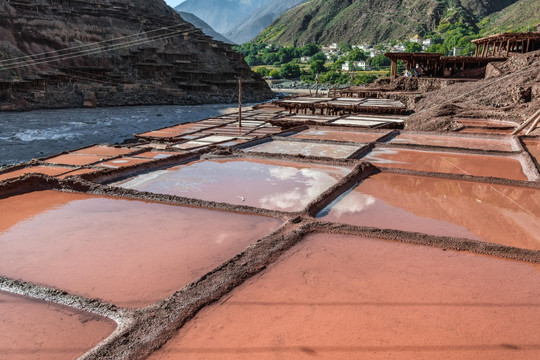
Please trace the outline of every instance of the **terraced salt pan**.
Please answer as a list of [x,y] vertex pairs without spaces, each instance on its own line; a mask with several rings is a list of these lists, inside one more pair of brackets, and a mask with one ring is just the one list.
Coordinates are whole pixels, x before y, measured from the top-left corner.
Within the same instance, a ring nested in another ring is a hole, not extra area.
[[529,152],[536,160],[536,162],[540,164],[540,140],[526,139],[524,142]]
[[73,154],[65,154],[57,156],[44,160],[44,161],[48,163],[54,164],[69,165],[80,166],[93,164],[102,161],[105,157],[97,155]]
[[297,155],[334,158],[337,159],[342,158],[346,158],[350,156],[359,149],[359,146],[347,145],[342,145],[308,142],[299,142],[291,141],[273,140],[245,149],[248,152],[262,152],[278,154]]
[[31,359],[36,360],[63,359],[70,360],[81,356],[107,337],[115,330],[116,324],[112,321],[93,314],[46,302],[7,293],[0,291],[0,351],[0,359],[19,360]]
[[519,150],[516,146],[512,146],[512,142],[510,138],[502,139],[470,137],[445,136],[439,135],[414,134],[403,132],[389,142],[391,143],[402,144],[410,144],[436,146],[447,147],[458,147],[462,148],[486,150],[505,151],[515,151]]
[[34,173],[42,174],[52,176],[58,176],[64,174],[73,170],[73,168],[66,167],[48,166],[32,166],[21,169],[12,171],[0,174],[0,181],[11,179],[27,174]]
[[257,276],[247,281],[219,302],[204,309],[181,329],[178,334],[151,356],[150,360],[205,359],[219,360],[232,359],[404,359],[537,359],[540,355],[538,339],[540,312],[540,274],[532,265],[426,247],[341,235],[320,234],[309,236]]
[[126,155],[135,151],[133,149],[125,148],[110,147],[106,146],[97,145],[89,147],[73,151],[73,153],[78,154],[90,155],[94,155],[102,157],[114,157]]
[[388,133],[375,133],[355,131],[335,130],[329,130],[331,129],[309,129],[290,136],[292,138],[298,139],[319,140],[327,140],[340,141],[362,143],[367,143],[375,141]]
[[131,166],[147,162],[152,160],[153,159],[146,158],[126,157],[122,157],[124,158],[120,158],[107,161],[96,164],[96,166],[102,167],[113,168],[119,168]]
[[289,162],[246,159],[230,159],[226,160],[204,160],[139,175],[110,185],[162,194],[167,194],[239,205],[245,205],[273,210],[290,211],[300,211],[315,198],[334,184],[349,172],[347,168],[314,165]]
[[497,156],[478,155],[444,152],[434,152],[415,150],[410,150],[391,148],[375,148],[365,156],[362,159],[381,167],[388,167],[430,172],[435,172],[490,177],[505,178],[515,180],[528,180],[519,161],[515,159]]
[[125,307],[143,307],[164,298],[198,278],[239,253],[250,244],[274,231],[281,225],[282,221],[274,218],[160,204],[50,191],[43,191],[14,196],[0,200],[3,215],[0,219],[0,275],[57,288],[82,296],[101,299]]
[[363,226],[402,230],[442,236],[461,237],[540,251],[540,190],[534,189],[433,178],[381,173],[367,179],[323,210],[318,216],[321,220]]

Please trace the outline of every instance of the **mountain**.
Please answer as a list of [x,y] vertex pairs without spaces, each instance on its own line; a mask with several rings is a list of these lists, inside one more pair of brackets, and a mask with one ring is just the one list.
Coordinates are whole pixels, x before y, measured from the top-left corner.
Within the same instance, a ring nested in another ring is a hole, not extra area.
[[196,27],[202,30],[206,35],[211,37],[216,40],[226,43],[230,44],[234,44],[234,42],[230,40],[221,34],[217,32],[208,24],[198,17],[191,13],[177,11],[184,20],[190,23]]
[[499,12],[492,14],[481,22],[482,32],[483,34],[488,35],[504,32],[522,32],[535,31],[536,25],[540,23],[540,1],[536,0],[521,0],[516,3],[511,5]]
[[251,13],[242,18],[235,24],[230,29],[225,35],[236,43],[240,44],[251,41],[253,39],[273,22],[277,18],[287,11],[307,1],[308,0],[271,0],[270,2],[256,9]]
[[162,0],[80,0],[74,1],[56,0],[38,1],[0,0],[0,110],[10,110],[91,106],[110,106],[156,104],[178,104],[229,101],[236,93],[237,77],[242,77],[244,97],[253,101],[268,99],[272,94],[265,81],[251,71],[241,55],[233,50],[230,45],[215,41],[183,19]]
[[192,13],[210,25],[216,31],[222,34],[227,33],[236,22],[245,16],[251,13],[259,7],[264,5],[271,0],[187,0],[174,8],[178,11]]
[[312,42],[326,44],[343,41],[348,41],[352,43],[378,43],[393,40],[407,39],[419,32],[434,30],[443,18],[453,21],[475,22],[486,15],[499,11],[518,1],[516,0],[404,0],[399,1],[391,0],[311,0],[287,12],[280,17],[258,36],[255,41],[269,43],[301,45]]

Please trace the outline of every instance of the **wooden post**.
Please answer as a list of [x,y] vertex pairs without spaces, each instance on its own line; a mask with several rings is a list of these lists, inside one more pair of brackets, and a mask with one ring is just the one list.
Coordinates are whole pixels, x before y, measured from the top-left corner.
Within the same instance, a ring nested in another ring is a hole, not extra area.
[[475,52],[475,57],[478,57],[479,53],[479,45],[476,45]]
[[508,39],[507,44],[506,53],[506,57],[510,56],[509,55],[510,47],[511,44],[510,39]]
[[540,115],[539,115],[528,130],[526,131],[525,135],[528,135],[536,128],[540,121]]
[[527,120],[513,131],[511,135],[515,135],[522,131],[526,126],[532,122],[533,122],[536,117],[540,116],[540,110],[538,110],[538,111],[534,113],[534,115]]
[[393,59],[391,61],[391,76],[392,78],[396,78],[397,76],[397,60]]
[[527,40],[527,47],[525,52],[528,52],[529,51],[530,43],[530,36]]
[[242,126],[242,78],[240,77],[238,79],[239,83],[238,85],[239,89],[239,93],[238,100],[239,108],[238,123],[239,121],[238,127],[241,128]]

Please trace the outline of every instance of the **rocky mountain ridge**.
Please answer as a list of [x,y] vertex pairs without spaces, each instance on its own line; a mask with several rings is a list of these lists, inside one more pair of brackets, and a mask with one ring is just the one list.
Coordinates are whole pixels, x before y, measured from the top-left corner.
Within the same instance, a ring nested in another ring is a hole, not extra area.
[[234,44],[234,42],[221,34],[215,31],[211,26],[195,15],[191,13],[177,11],[184,20],[190,23],[196,27],[200,29],[208,36],[209,36],[215,40],[230,44]]
[[227,34],[234,24],[245,16],[250,14],[256,9],[268,3],[271,0],[222,0],[218,1],[212,0],[187,0],[174,8],[178,11],[192,13],[210,25],[216,31],[222,34]]
[[71,107],[103,105],[176,104],[229,101],[234,94],[238,76],[244,79],[244,99],[255,101],[270,98],[272,94],[265,82],[252,72],[241,56],[227,44],[213,40],[184,20],[161,0],[152,1],[134,0],[0,0],[0,110]]
[[501,10],[517,2],[519,0],[498,0],[494,1],[480,0],[403,0],[399,1],[387,0],[311,0],[285,13],[254,40],[258,42],[295,45],[299,46],[308,43],[319,43],[326,44],[342,41],[348,41],[352,43],[378,43],[394,40],[405,40],[417,33],[423,33],[436,29],[443,18],[456,22],[469,22],[473,24],[485,16]]
[[258,8],[235,23],[225,35],[239,44],[251,41],[253,39],[273,22],[277,18],[287,11],[307,1],[308,0],[271,0],[271,1]]

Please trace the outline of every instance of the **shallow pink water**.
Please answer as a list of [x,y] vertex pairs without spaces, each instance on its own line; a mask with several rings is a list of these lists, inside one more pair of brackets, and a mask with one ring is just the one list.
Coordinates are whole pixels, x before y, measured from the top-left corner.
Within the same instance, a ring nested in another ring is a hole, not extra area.
[[0,208],[15,215],[0,220],[0,275],[54,287],[91,298],[99,298],[124,307],[143,307],[164,298],[198,278],[239,253],[250,244],[274,231],[282,224],[282,220],[266,217],[152,203],[47,191],[9,197],[0,201]]
[[399,135],[390,141],[390,143],[427,145],[431,146],[452,147],[456,147],[472,149],[507,151],[513,151],[510,139],[494,139],[474,138],[451,136],[419,134],[414,134],[403,132]]
[[289,162],[271,161],[248,159],[234,159],[230,160],[213,160],[199,161],[163,170],[146,173],[110,185],[157,193],[168,194],[239,205],[246,205],[274,210],[291,211],[300,211],[320,194],[336,183],[350,171],[346,168],[314,165]]
[[412,150],[389,148],[376,148],[361,159],[372,163],[378,166],[415,170],[419,171],[448,173],[490,177],[496,177],[517,180],[527,180],[527,176],[524,174],[522,165],[518,160],[506,157],[497,156],[475,155],[445,152],[435,152]]
[[318,215],[322,220],[364,226],[394,229],[444,236],[462,237],[540,251],[540,190],[462,181],[381,173],[367,179]]
[[93,314],[46,302],[6,293],[0,291],[0,343],[0,359],[19,360],[30,359],[35,360],[64,359],[69,360],[79,357],[110,335],[115,329],[117,325],[113,321]]
[[151,356],[151,360],[204,359],[399,359],[537,359],[540,355],[538,336],[540,329],[540,274],[531,265],[427,247],[416,246],[350,236],[322,234],[309,236],[257,276],[247,281],[219,302],[204,309],[181,329],[178,334]]

